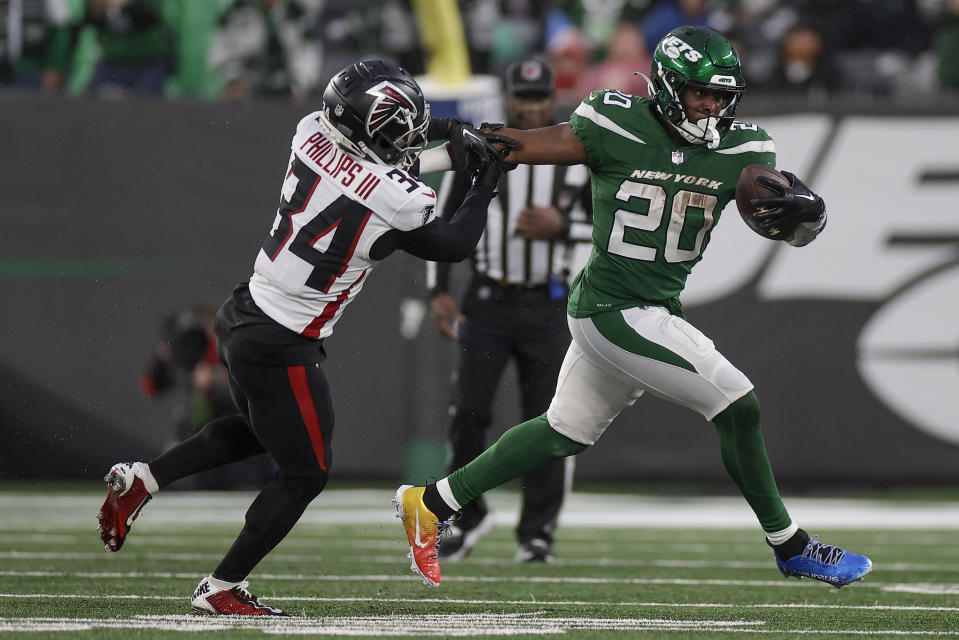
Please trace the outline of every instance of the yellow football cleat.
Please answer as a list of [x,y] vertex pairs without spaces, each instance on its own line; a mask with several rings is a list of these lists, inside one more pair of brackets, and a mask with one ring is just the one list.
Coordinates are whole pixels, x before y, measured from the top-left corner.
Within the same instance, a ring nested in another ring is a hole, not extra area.
[[439,586],[441,579],[438,551],[441,536],[446,532],[450,525],[449,521],[441,522],[433,512],[427,508],[422,499],[425,490],[423,486],[402,485],[397,490],[393,499],[394,507],[405,528],[410,548],[411,570],[423,577],[425,584],[432,587]]

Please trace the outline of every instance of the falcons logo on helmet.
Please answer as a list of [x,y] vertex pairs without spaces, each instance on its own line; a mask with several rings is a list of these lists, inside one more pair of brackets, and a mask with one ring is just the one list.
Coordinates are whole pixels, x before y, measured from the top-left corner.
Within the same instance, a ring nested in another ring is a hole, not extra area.
[[370,133],[374,132],[393,119],[403,122],[407,122],[407,118],[415,118],[418,110],[408,96],[393,84],[387,80],[365,91],[376,98],[370,111],[367,126]]

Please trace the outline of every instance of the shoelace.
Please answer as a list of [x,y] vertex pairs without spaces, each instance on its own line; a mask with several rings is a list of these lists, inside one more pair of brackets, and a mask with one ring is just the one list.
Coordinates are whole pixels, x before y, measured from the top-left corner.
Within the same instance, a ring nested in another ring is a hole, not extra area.
[[828,545],[820,542],[816,534],[809,541],[801,556],[812,558],[822,563],[834,566],[840,562],[846,553],[843,549],[832,545]]
[[452,520],[447,520],[442,522],[433,522],[437,527],[436,542],[434,546],[436,552],[431,557],[432,560],[438,558],[438,551],[444,534],[449,530],[452,525]]
[[259,605],[257,597],[251,594],[247,589],[248,585],[248,581],[243,581],[232,589],[236,595],[248,602],[255,605]]

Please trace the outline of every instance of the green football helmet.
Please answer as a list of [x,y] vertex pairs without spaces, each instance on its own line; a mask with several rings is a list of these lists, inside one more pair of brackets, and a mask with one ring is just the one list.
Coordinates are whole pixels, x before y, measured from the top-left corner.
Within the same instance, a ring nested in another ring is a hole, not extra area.
[[[729,41],[715,29],[702,26],[683,26],[669,32],[657,45],[653,56],[650,86],[650,95],[656,108],[681,137],[692,143],[705,144],[711,149],[716,148],[730,128],[740,98],[746,87],[742,76],[739,56]],[[702,112],[703,117],[694,121],[687,118],[686,109],[679,96],[685,86],[703,87],[714,91],[721,99],[723,105],[718,116]]]

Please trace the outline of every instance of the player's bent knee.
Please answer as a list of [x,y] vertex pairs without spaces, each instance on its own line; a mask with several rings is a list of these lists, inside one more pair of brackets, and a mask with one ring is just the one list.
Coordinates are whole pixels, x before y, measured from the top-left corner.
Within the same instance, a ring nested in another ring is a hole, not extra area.
[[574,455],[582,452],[591,445],[595,443],[595,439],[591,442],[587,441],[588,437],[580,430],[570,428],[569,425],[557,424],[552,417],[547,414],[542,417],[544,417],[550,431],[553,436],[550,440],[550,451],[556,458]]
[[311,500],[321,493],[328,481],[328,474],[320,470],[316,473],[297,475],[281,475],[277,479],[285,491],[295,495],[302,500]]
[[576,441],[556,430],[550,425],[552,430],[556,437],[552,439],[551,443],[550,452],[555,458],[566,457],[577,454],[587,449],[589,445]]
[[730,405],[713,419],[714,424],[721,426],[727,425],[739,428],[758,427],[760,423],[760,405],[757,396],[754,391],[750,391]]
[[750,391],[739,399],[734,402],[730,407],[735,413],[738,421],[753,421],[758,422],[760,414],[760,406],[757,395],[754,391]]

